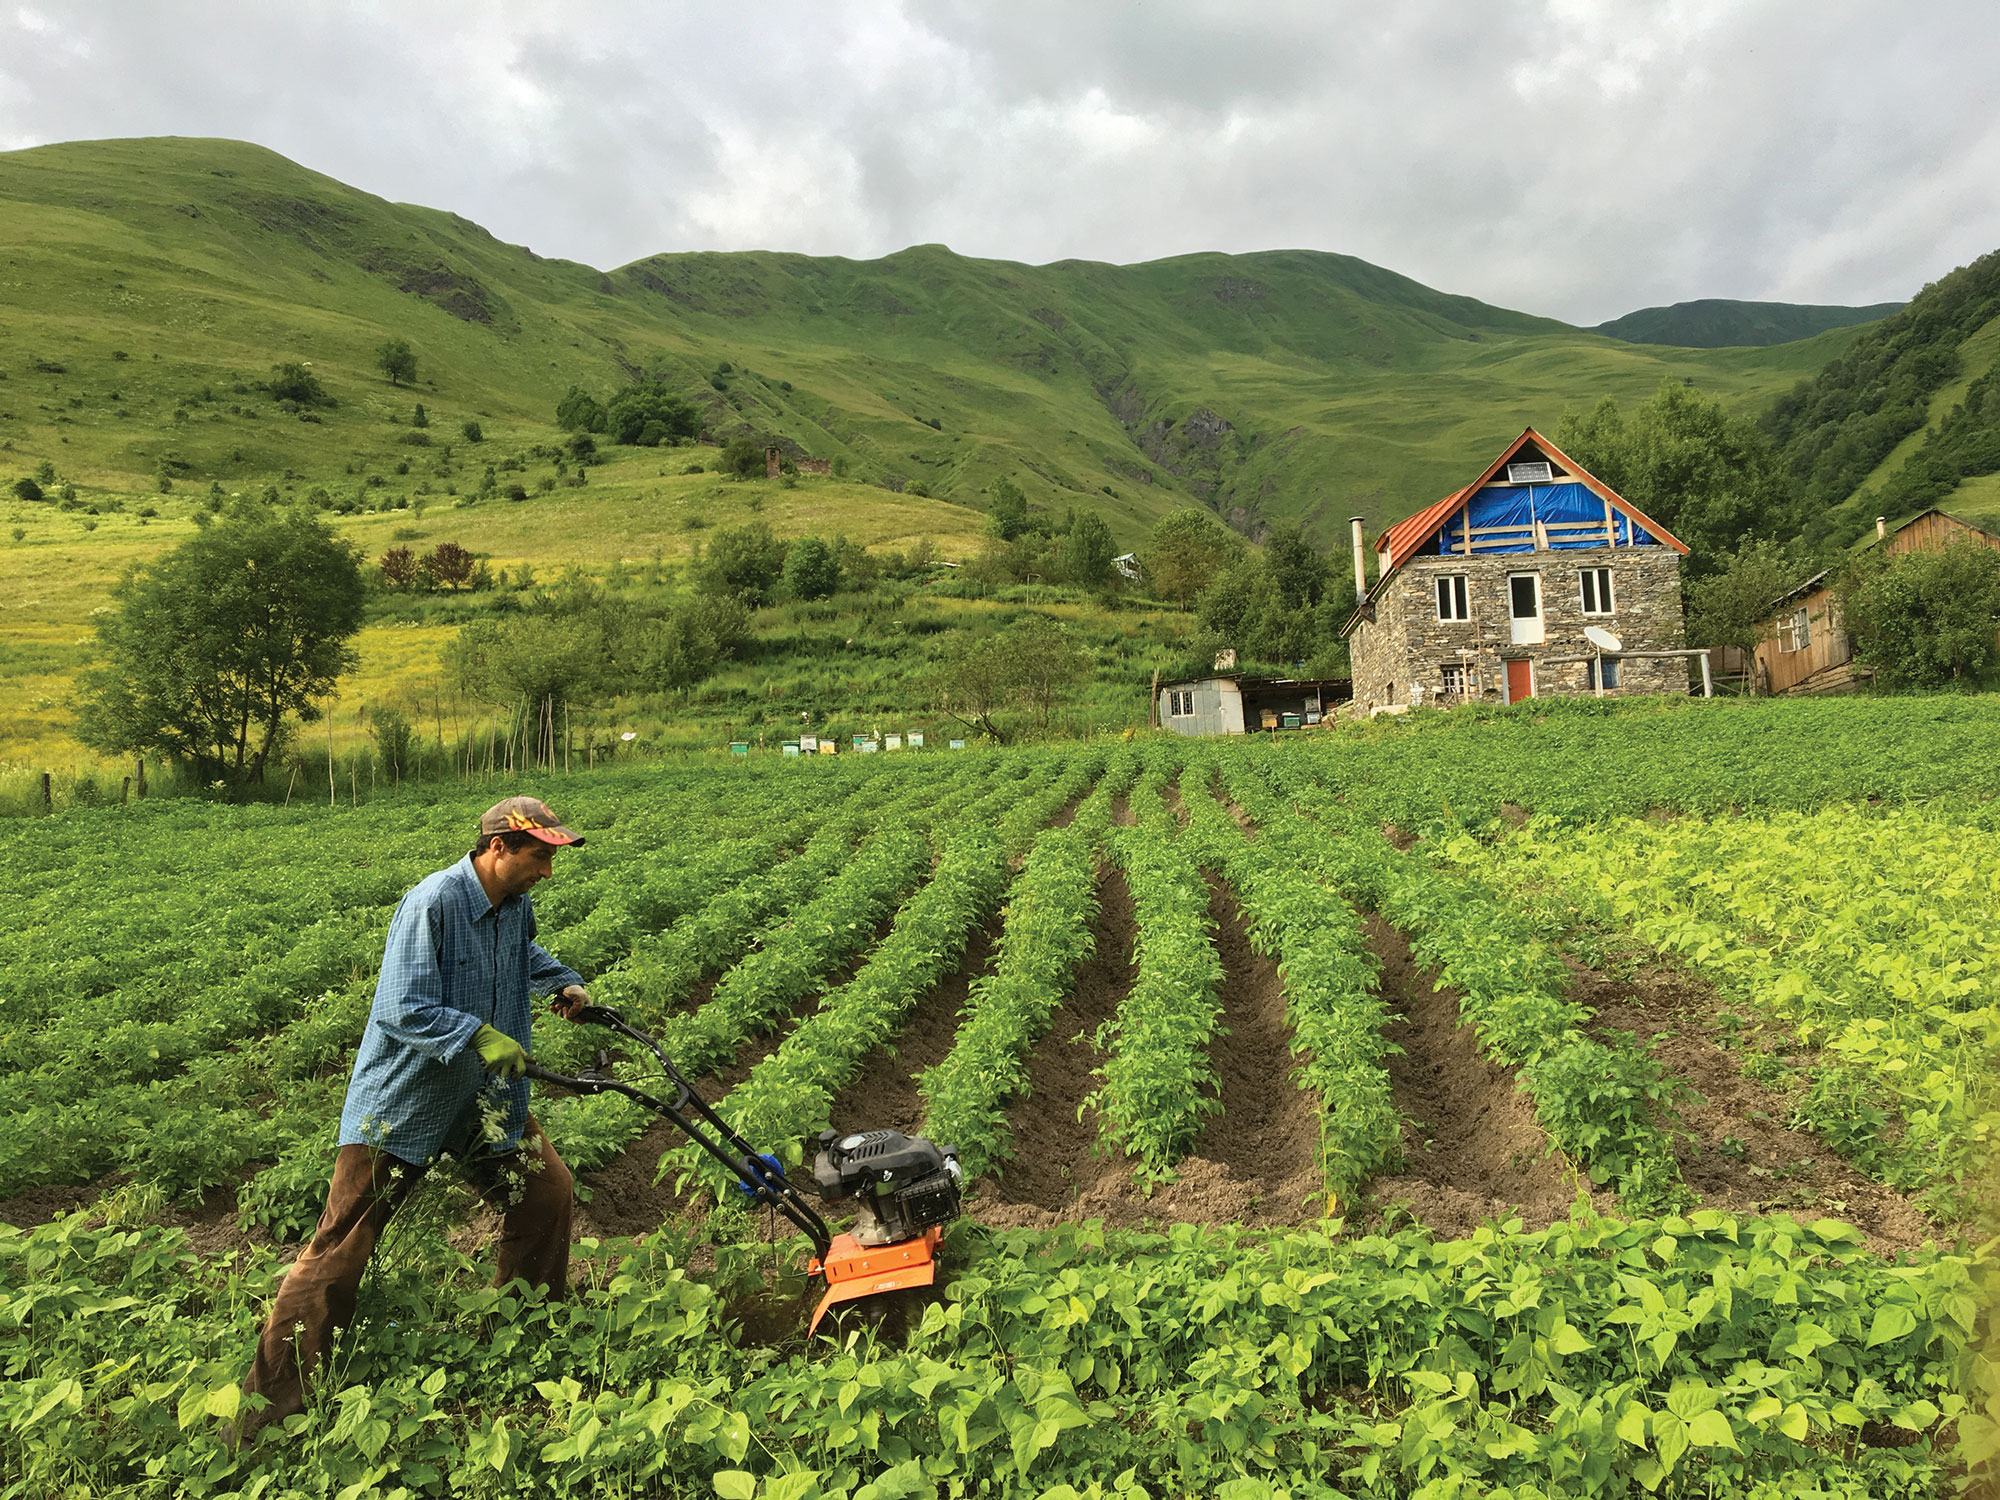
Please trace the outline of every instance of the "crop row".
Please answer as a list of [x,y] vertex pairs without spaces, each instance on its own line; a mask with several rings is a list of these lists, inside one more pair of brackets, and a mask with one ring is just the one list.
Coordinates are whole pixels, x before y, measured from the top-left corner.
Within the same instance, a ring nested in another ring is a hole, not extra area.
[[1097,910],[1097,851],[1111,819],[1112,804],[1136,775],[1136,756],[1121,750],[1066,827],[1047,830],[1037,838],[1010,890],[992,971],[971,986],[964,1016],[949,1054],[917,1080],[926,1104],[925,1133],[957,1147],[968,1177],[975,1178],[995,1169],[1013,1153],[1005,1116],[1008,1104],[1028,1092],[1028,1056],[1071,988],[1077,968],[1091,955]]
[[962,1238],[956,1285],[904,1349],[870,1342],[769,1345],[731,1335],[726,1301],[743,1252],[723,1243],[713,1278],[686,1271],[693,1245],[672,1234],[602,1247],[608,1270],[557,1302],[480,1286],[476,1269],[440,1239],[383,1258],[341,1351],[341,1387],[278,1439],[232,1454],[219,1436],[279,1262],[267,1251],[229,1269],[202,1266],[178,1231],[88,1229],[74,1222],[0,1234],[0,1461],[18,1493],[386,1493],[676,1494],[873,1500],[941,1491],[1016,1500],[1053,1496],[1611,1496],[1910,1497],[1946,1491],[1950,1425],[1968,1412],[1950,1385],[1977,1315],[1964,1259],[1928,1252],[1893,1266],[1864,1253],[1846,1225],[1697,1215],[1626,1223],[1588,1218],[1526,1235],[1487,1229],[1448,1245],[1419,1234],[1239,1236],[1186,1225],[1169,1237],[1074,1231]]
[[[821,835],[818,857],[795,861],[720,898],[687,927],[665,935],[665,950],[693,962],[726,926],[740,936],[749,929],[742,913],[751,908],[782,912],[766,929],[745,940],[745,956],[717,985],[707,1005],[690,1015],[670,1016],[668,1040],[696,1050],[669,1054],[690,1071],[702,1071],[713,1055],[726,1054],[799,1003],[812,986],[778,985],[767,945],[777,943],[792,969],[820,964],[833,968],[852,956],[854,933],[838,920],[839,902],[863,899],[873,910],[880,902],[854,881],[865,880],[861,858],[840,875],[820,861],[849,858],[835,841],[864,823],[888,814],[909,819],[912,827],[985,829],[1004,809],[1045,805],[1072,780],[1059,760],[1018,758],[999,766],[970,764],[929,793],[889,808],[844,804],[837,825]],[[540,1117],[569,1164],[581,1170],[595,1167],[643,1132],[648,1119],[642,1109],[618,1095],[560,1101],[545,1106]],[[543,1062],[559,1069],[579,1062],[586,1049],[605,1038],[595,1033],[557,1031],[538,1049]],[[613,973],[599,995],[631,1006],[641,1020],[656,1023],[661,1007],[657,993],[634,995],[631,974]],[[746,1000],[744,987],[761,984],[758,1001]],[[816,946],[810,933],[824,928],[824,940]],[[694,967],[684,965],[682,974],[702,977]],[[882,956],[870,957],[864,976]],[[913,859],[920,851],[904,842]]]
[[[1381,1035],[1389,1016],[1377,992],[1377,969],[1354,909],[1301,871],[1311,852],[1298,842],[1312,837],[1311,826],[1285,814],[1265,784],[1235,757],[1192,760],[1183,769],[1180,786],[1188,817],[1188,835],[1204,862],[1222,870],[1243,905],[1253,948],[1275,959],[1284,982],[1286,1019],[1301,1066],[1294,1073],[1295,1084],[1317,1098],[1321,1132],[1320,1160],[1331,1213],[1355,1201],[1368,1177],[1394,1167],[1400,1155],[1401,1121],[1382,1058],[1399,1050]],[[1218,759],[1228,772],[1228,791],[1260,830],[1254,841],[1213,794]]]
[[1214,943],[1207,889],[1192,850],[1184,844],[1162,793],[1176,761],[1166,741],[1147,746],[1145,770],[1129,797],[1136,825],[1115,831],[1110,846],[1132,892],[1136,926],[1136,977],[1114,1016],[1099,1030],[1098,1043],[1108,1054],[1097,1072],[1103,1083],[1086,1101],[1104,1114],[1106,1135],[1139,1161],[1140,1174],[1153,1179],[1170,1178],[1173,1165],[1193,1146],[1208,1118],[1220,1110],[1214,1065],[1209,1054],[1221,1006],[1222,965]]
[[1512,890],[1558,897],[1576,916],[1667,954],[1713,980],[1744,1011],[1776,1021],[1812,1059],[1803,1077],[1774,1055],[1759,1055],[1752,1064],[1771,1084],[1800,1085],[1796,1115],[1849,1159],[1905,1189],[1928,1189],[1935,1209],[1962,1212],[1965,1180],[1996,1139],[1994,1042],[2000,1032],[2000,953],[1990,937],[2000,923],[2000,836],[1967,825],[1955,811],[1830,808],[1816,813],[1664,824],[1618,819],[1580,833],[1538,822],[1489,846],[1461,838],[1443,856]]
[[1615,1184],[1622,1200],[1634,1210],[1678,1204],[1685,1196],[1668,1134],[1678,1089],[1629,1035],[1616,1035],[1610,1045],[1586,1032],[1590,1011],[1567,993],[1567,971],[1527,917],[1480,884],[1440,871],[1415,854],[1399,852],[1335,798],[1272,767],[1286,801],[1315,817],[1323,836],[1308,846],[1316,874],[1356,903],[1373,910],[1409,936],[1415,958],[1437,975],[1439,986],[1459,989],[1461,1017],[1475,1028],[1481,1053],[1518,1073],[1548,1139],[1600,1183]]
[[995,830],[975,825],[953,835],[930,882],[901,908],[890,933],[852,980],[830,993],[722,1103],[721,1111],[748,1139],[782,1156],[793,1167],[803,1159],[802,1140],[829,1126],[832,1098],[851,1080],[871,1050],[888,1042],[902,1027],[912,1006],[958,964],[973,933],[990,919],[1007,884],[1006,859]]

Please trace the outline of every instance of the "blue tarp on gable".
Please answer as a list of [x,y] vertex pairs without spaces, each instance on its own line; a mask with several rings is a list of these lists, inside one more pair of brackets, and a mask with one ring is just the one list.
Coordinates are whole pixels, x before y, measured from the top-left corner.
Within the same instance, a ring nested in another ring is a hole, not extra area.
[[[1529,528],[1533,522],[1602,522],[1605,502],[1581,482],[1567,482],[1544,485],[1514,486],[1490,485],[1474,493],[1469,502],[1470,522],[1474,529],[1501,527]],[[1614,507],[1614,533],[1618,545],[1658,545],[1657,539]],[[1454,514],[1439,533],[1423,550],[1429,553],[1449,553],[1462,547],[1461,512]],[[1603,546],[1602,533],[1579,532],[1550,536],[1550,550],[1571,550]],[[1525,535],[1518,543],[1482,538],[1478,550],[1485,553],[1506,553],[1535,551],[1532,540]]]

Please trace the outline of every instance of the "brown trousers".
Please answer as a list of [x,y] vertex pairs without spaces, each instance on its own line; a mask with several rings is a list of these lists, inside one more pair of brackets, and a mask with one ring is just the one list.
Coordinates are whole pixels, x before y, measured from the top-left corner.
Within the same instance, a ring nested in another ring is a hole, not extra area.
[[[242,1437],[304,1409],[304,1385],[317,1371],[336,1332],[352,1325],[359,1288],[370,1256],[396,1208],[421,1181],[426,1170],[364,1145],[345,1145],[339,1149],[324,1211],[311,1241],[284,1276],[243,1391],[264,1396],[269,1404],[260,1412],[245,1412]],[[566,1292],[573,1194],[572,1175],[530,1114],[525,1128],[523,1152],[483,1164],[467,1176],[502,1217],[495,1286],[518,1279],[560,1301]]]

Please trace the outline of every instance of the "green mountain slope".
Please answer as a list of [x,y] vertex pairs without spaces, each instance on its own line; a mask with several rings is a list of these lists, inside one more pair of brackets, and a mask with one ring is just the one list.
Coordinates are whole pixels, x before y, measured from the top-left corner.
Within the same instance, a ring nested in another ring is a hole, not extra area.
[[[870,262],[776,254],[660,254],[607,273],[507,245],[452,213],[385,202],[242,142],[162,139],[68,144],[0,155],[0,471],[49,459],[67,478],[108,491],[148,491],[161,471],[198,485],[329,482],[404,460],[410,402],[425,400],[444,434],[471,418],[504,444],[548,440],[554,401],[575,381],[604,393],[639,374],[657,374],[701,405],[713,437],[758,436],[846,462],[855,478],[978,507],[996,477],[1012,474],[1039,504],[1094,506],[1129,545],[1165,510],[1199,499],[1254,533],[1261,522],[1294,517],[1336,542],[1350,512],[1386,523],[1459,483],[1522,425],[1553,425],[1565,406],[1642,398],[1665,376],[1690,379],[1753,411],[1846,348],[1853,329],[1766,349],[1696,350],[1635,345],[1438,292],[1350,257],[1301,251],[1190,256],[1126,267],[1071,261],[1040,267],[970,259],[927,245]],[[253,384],[286,359],[306,360],[341,404],[305,422],[258,402]],[[387,336],[408,338],[421,360],[418,390],[393,389],[373,366],[373,350]]]
[[1701,348],[1775,345],[1810,338],[1821,333],[1880,320],[1898,311],[1905,304],[1893,302],[1860,307],[1743,301],[1724,299],[1701,299],[1643,309],[1593,327],[1592,332],[1633,343]]
[[1769,428],[1813,518],[1806,531],[1807,541],[1841,543],[1861,534],[1882,505],[1896,510],[1935,502],[1961,479],[2000,469],[2000,399],[1986,402],[1996,347],[1987,331],[2000,317],[2000,251],[1995,251],[1927,286],[1897,314],[1869,328],[1820,373],[1781,399],[1770,412]]

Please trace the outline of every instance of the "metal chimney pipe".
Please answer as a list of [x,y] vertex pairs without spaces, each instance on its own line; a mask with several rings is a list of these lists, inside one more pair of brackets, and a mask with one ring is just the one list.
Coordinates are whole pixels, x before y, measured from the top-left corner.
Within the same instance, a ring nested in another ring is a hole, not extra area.
[[1368,593],[1363,517],[1357,515],[1350,518],[1357,602],[1365,601]]
[[1886,539],[1887,535],[1886,517],[1879,515],[1876,519],[1876,529],[1878,539]]

